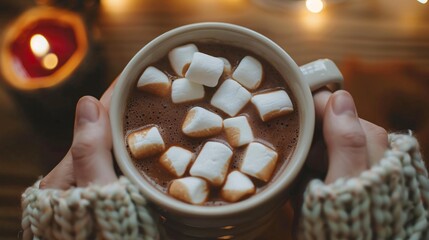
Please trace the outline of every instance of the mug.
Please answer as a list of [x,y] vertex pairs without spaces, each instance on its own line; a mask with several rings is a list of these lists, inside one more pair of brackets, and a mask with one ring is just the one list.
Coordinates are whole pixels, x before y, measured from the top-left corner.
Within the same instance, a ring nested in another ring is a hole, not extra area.
[[[121,170],[131,181],[137,185],[142,193],[154,207],[168,233],[176,239],[253,239],[262,233],[271,223],[279,209],[286,201],[290,192],[291,185],[303,166],[312,142],[315,122],[315,113],[311,91],[331,83],[341,83],[343,79],[341,74],[333,62],[326,59],[313,62],[299,67],[283,49],[266,37],[252,30],[236,25],[224,23],[209,22],[188,25],[177,28],[163,34],[151,41],[138,52],[127,65],[120,76],[113,92],[110,110],[110,117],[112,130],[114,155]],[[123,124],[127,101],[130,92],[135,86],[140,75],[145,68],[168,54],[171,49],[190,42],[209,42],[225,44],[247,49],[265,59],[277,69],[286,81],[297,100],[296,108],[299,109],[299,120],[300,128],[296,146],[293,154],[288,164],[283,165],[264,190],[249,198],[236,203],[220,206],[200,206],[188,204],[175,199],[158,190],[139,173],[127,151]]]

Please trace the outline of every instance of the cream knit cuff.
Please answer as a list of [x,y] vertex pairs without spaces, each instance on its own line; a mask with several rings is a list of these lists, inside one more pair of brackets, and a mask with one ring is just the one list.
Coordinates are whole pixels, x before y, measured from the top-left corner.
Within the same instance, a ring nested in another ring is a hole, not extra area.
[[117,181],[105,186],[92,185],[85,188],[72,188],[68,190],[62,190],[50,189],[40,190],[38,186],[40,181],[36,182],[33,186],[28,188],[22,195],[22,206],[23,210],[22,223],[22,229],[31,231],[34,239],[153,239],[159,239],[158,229],[153,217],[147,208],[145,199],[138,190],[136,186],[129,182],[128,178],[122,177]]
[[428,174],[420,153],[417,140],[409,135],[389,134],[389,148],[385,153],[382,160],[356,178],[347,179],[340,179],[328,186],[319,180],[313,180],[307,188],[302,209],[301,235],[303,239],[393,239],[429,239],[428,223],[429,219],[429,183]]
[[[301,237],[305,239],[429,239],[429,183],[428,174],[419,151],[417,140],[410,135],[389,134],[390,145],[382,160],[356,178],[339,180],[327,186],[319,180],[313,180],[307,188],[302,209]],[[22,225],[23,229],[33,232],[34,239],[160,239],[157,225],[149,211],[145,199],[134,185],[126,177],[122,177],[116,182],[102,187],[94,185],[84,188],[72,188],[68,190],[39,189],[39,182],[26,190],[22,196],[22,206],[23,210]]]

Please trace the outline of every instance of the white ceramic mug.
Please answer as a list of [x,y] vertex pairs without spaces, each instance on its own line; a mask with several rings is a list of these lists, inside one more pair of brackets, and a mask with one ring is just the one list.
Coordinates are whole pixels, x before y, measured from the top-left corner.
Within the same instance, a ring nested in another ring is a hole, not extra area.
[[[112,129],[114,154],[123,173],[138,186],[147,199],[151,202],[163,221],[164,226],[174,235],[174,239],[252,239],[259,235],[270,225],[274,215],[288,198],[288,190],[301,169],[311,146],[315,122],[315,114],[311,91],[328,84],[342,82],[342,75],[332,61],[324,59],[307,64],[300,68],[284,50],[268,38],[247,28],[225,23],[198,23],[177,28],[161,35],[153,40],[141,49],[130,61],[118,79],[112,98],[110,110],[110,117]],[[146,67],[164,57],[172,48],[191,42],[210,42],[231,45],[249,50],[263,58],[275,67],[284,78],[296,99],[300,126],[299,135],[294,152],[287,165],[283,165],[264,190],[249,198],[236,203],[220,206],[200,206],[187,204],[168,196],[157,189],[140,175],[127,151],[124,134],[124,115],[129,94],[136,85],[139,76]]]

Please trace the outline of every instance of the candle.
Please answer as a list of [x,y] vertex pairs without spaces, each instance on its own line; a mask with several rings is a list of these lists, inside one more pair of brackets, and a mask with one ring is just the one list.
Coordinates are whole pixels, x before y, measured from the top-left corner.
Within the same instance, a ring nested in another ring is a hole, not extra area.
[[35,7],[21,14],[3,33],[2,45],[0,47],[0,69],[1,77],[0,86],[5,88],[19,110],[34,130],[45,140],[47,146],[52,146],[55,152],[68,146],[71,138],[75,108],[78,99],[84,95],[100,96],[107,86],[107,82],[104,73],[105,68],[103,64],[101,49],[93,37],[89,35],[91,29],[87,29],[81,16],[74,12],[62,9],[50,7]]
[[12,86],[16,88],[25,90],[51,87],[64,81],[70,77],[85,57],[88,45],[85,27],[81,19],[77,14],[65,10],[43,7],[31,10],[24,13],[6,30],[5,35],[1,49],[1,70],[6,81]]

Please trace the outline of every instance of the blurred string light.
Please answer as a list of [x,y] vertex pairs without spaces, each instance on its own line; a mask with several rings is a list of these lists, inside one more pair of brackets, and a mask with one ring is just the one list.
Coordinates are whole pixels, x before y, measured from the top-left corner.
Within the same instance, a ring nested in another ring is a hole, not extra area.
[[100,0],[101,7],[107,12],[114,13],[123,13],[132,10],[133,6],[132,5],[137,1],[121,0]]
[[308,10],[309,11],[313,13],[320,13],[324,8],[324,2],[321,0],[306,0],[306,7]]
[[321,13],[325,8],[329,4],[336,4],[348,1],[349,0],[253,0],[251,1],[256,3],[256,4],[271,10],[278,11],[300,10],[302,7],[306,12],[315,13]]
[[428,1],[429,0],[416,0],[422,4],[426,4]]

